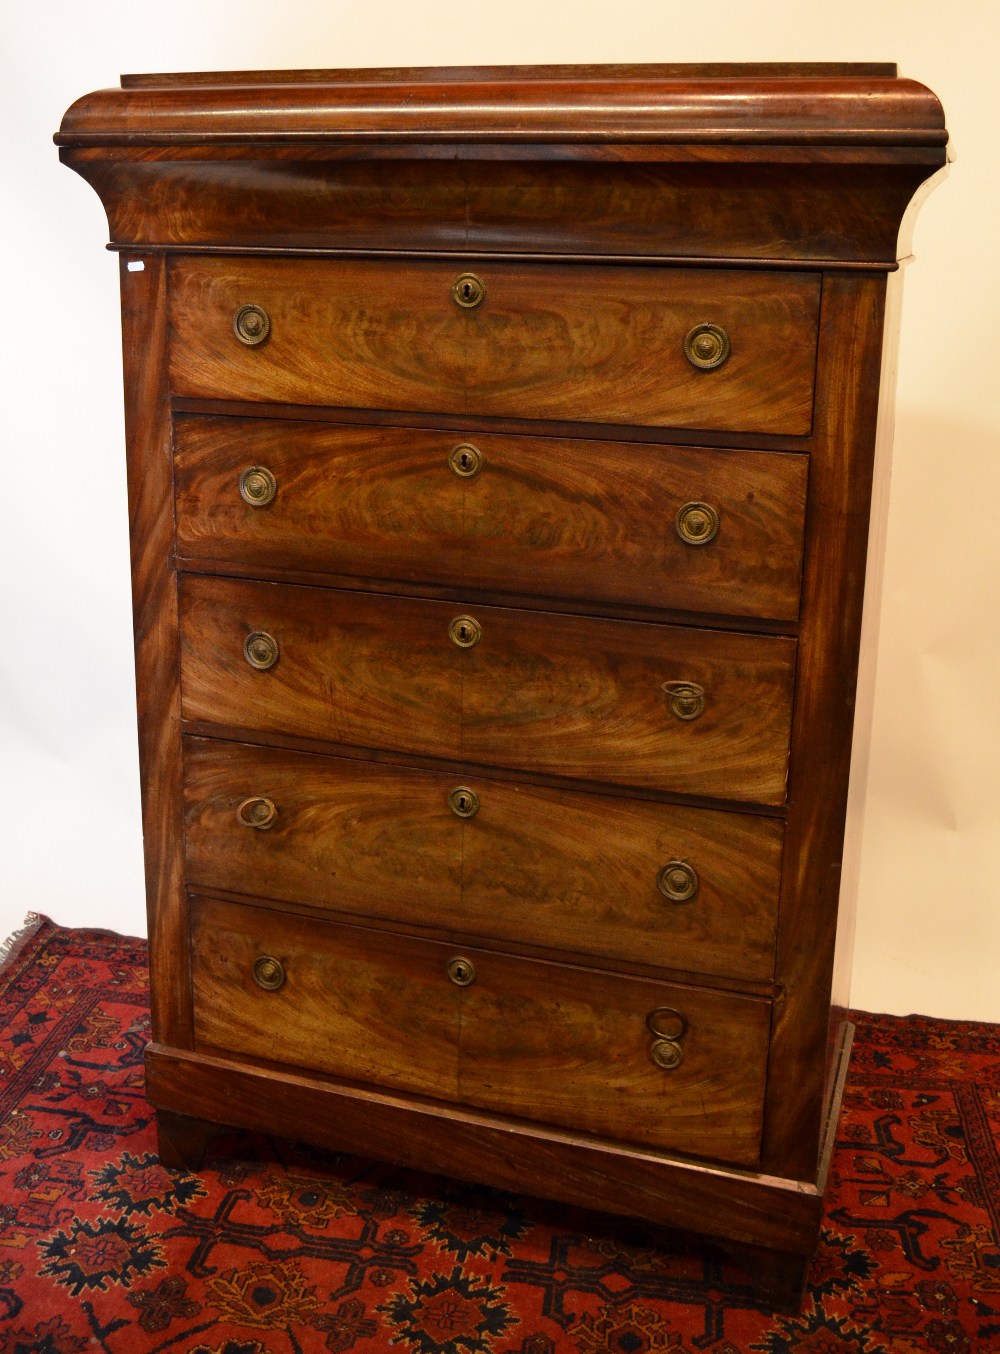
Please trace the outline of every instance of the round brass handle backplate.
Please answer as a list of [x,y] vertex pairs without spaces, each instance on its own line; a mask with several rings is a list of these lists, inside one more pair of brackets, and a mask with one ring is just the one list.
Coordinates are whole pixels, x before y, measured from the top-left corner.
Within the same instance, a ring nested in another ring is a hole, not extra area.
[[731,344],[727,331],[716,324],[704,323],[696,326],[685,336],[683,347],[685,355],[691,364],[700,369],[709,370],[720,367],[730,356]]
[[268,338],[271,326],[269,316],[263,308],[255,304],[247,304],[238,308],[233,317],[233,330],[238,340],[246,346],[259,346]]
[[447,962],[447,974],[451,981],[459,986],[467,986],[473,983],[477,976],[475,966],[472,961],[464,957],[455,957]]
[[658,871],[657,886],[661,893],[671,901],[684,902],[694,897],[699,887],[699,879],[695,870],[686,862],[675,859],[668,862]]
[[647,1015],[646,1020],[647,1027],[654,1040],[649,1050],[651,1058],[662,1069],[670,1071],[679,1066],[685,1056],[681,1041],[688,1032],[688,1022],[685,1016],[676,1009],[664,1006],[656,1008]]
[[266,467],[254,466],[244,470],[239,476],[239,490],[242,500],[252,507],[264,507],[271,503],[276,496],[277,486],[275,477]]
[[664,1070],[673,1070],[680,1065],[684,1057],[684,1051],[680,1044],[671,1040],[657,1040],[650,1046],[650,1055],[653,1061]]
[[255,669],[263,671],[272,667],[276,662],[279,655],[278,644],[274,637],[267,632],[254,632],[247,636],[244,642],[243,649],[246,660]]
[[476,815],[480,807],[479,795],[472,789],[466,786],[459,786],[448,792],[448,802],[451,809],[459,818],[470,819]]
[[448,458],[449,464],[454,473],[463,478],[471,479],[479,474],[483,465],[483,457],[480,451],[471,444],[465,443],[457,445],[453,448]]
[[684,503],[678,511],[675,520],[675,529],[679,538],[686,544],[694,546],[706,545],[714,539],[718,532],[720,523],[719,514],[711,505],[700,501]]
[[459,647],[468,649],[476,646],[480,641],[482,633],[480,624],[472,616],[462,615],[451,620],[448,631],[450,639]]
[[237,809],[236,815],[239,823],[244,826],[261,830],[271,828],[277,816],[277,810],[273,801],[265,796],[252,796],[241,802]]
[[480,305],[485,298],[486,290],[484,282],[474,273],[468,272],[459,275],[455,280],[452,286],[452,297],[459,306],[466,309],[471,309]]
[[662,689],[666,693],[671,713],[679,720],[687,722],[697,719],[703,712],[705,707],[705,689],[697,683],[686,681],[670,681],[662,683]]
[[281,961],[270,955],[261,955],[255,961],[253,967],[253,977],[255,982],[266,991],[276,991],[283,985],[286,979],[285,971]]

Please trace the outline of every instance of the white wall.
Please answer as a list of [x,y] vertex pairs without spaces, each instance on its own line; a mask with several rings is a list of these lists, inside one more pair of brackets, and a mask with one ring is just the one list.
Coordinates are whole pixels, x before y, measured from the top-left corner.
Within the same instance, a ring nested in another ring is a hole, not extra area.
[[3,607],[0,653],[0,939],[32,908],[66,924],[144,931],[133,704],[116,260],[102,249],[108,233],[99,200],[83,181],[59,165],[50,137],[71,100],[130,71],[514,62],[758,60],[892,60],[940,94],[959,156],[950,177],[926,202],[914,232],[917,260],[906,275],[895,456],[878,677],[862,857],[854,1003],[872,1009],[1000,1020],[996,961],[1000,946],[1000,732],[997,538],[1000,507],[1000,428],[995,329],[998,313],[995,67],[1000,11],[990,0],[884,0],[878,5],[845,0],[834,10],[793,0],[718,0],[709,9],[673,0],[572,3],[370,0],[364,5],[336,0],[176,0],[155,7],[120,1],[41,0],[0,12],[0,120],[3,168],[0,447],[0,561]]

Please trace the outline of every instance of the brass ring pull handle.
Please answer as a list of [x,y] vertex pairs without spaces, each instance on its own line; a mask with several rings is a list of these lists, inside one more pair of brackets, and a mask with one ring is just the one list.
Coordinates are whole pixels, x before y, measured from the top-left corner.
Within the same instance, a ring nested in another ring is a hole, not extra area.
[[249,506],[257,508],[267,506],[274,500],[277,490],[276,479],[270,470],[261,466],[253,466],[242,471],[238,483],[240,496]]
[[269,316],[263,308],[255,304],[246,304],[239,307],[233,316],[233,328],[236,338],[246,346],[253,347],[264,343],[269,336],[271,325]]
[[265,830],[272,826],[277,816],[277,810],[273,801],[265,796],[252,796],[242,801],[236,811],[237,820],[243,826],[260,830]]
[[718,532],[720,523],[719,514],[711,505],[700,501],[692,501],[681,506],[676,515],[675,522],[675,530],[681,541],[688,545],[695,546],[706,545],[714,539]]
[[448,630],[449,637],[456,646],[467,649],[475,647],[480,641],[482,633],[481,625],[472,616],[462,615],[453,619],[450,624]]
[[668,702],[671,712],[677,719],[687,722],[697,719],[703,712],[705,707],[705,689],[697,683],[680,680],[663,682],[662,689],[668,697]]
[[700,881],[696,871],[685,861],[675,859],[666,863],[659,871],[657,877],[657,887],[666,898],[676,902],[685,902],[694,897],[698,890]]
[[458,786],[451,790],[447,795],[449,807],[459,818],[470,819],[478,813],[480,806],[479,796],[474,790],[466,786]]
[[254,980],[265,991],[275,991],[282,987],[286,980],[285,970],[280,960],[272,956],[262,955],[255,960],[252,971]]
[[646,1016],[646,1025],[654,1041],[650,1048],[650,1056],[655,1063],[664,1070],[673,1070],[680,1065],[684,1057],[684,1051],[681,1042],[688,1030],[688,1022],[685,1016],[674,1008],[666,1007],[657,1007]]
[[452,982],[459,986],[468,986],[474,982],[477,975],[475,966],[472,961],[464,957],[458,956],[449,960],[446,967],[448,976]]
[[243,651],[247,662],[254,668],[261,671],[267,670],[274,666],[279,656],[278,644],[274,637],[268,632],[256,631],[247,636],[243,645]]
[[474,445],[463,443],[453,447],[448,459],[449,466],[455,474],[462,478],[469,479],[475,478],[481,471],[483,464],[483,455]]
[[703,323],[692,328],[686,336],[683,345],[684,354],[690,363],[697,368],[704,370],[716,369],[725,363],[731,352],[731,344],[729,336],[725,329],[710,323]]
[[482,280],[472,272],[466,272],[459,275],[455,280],[452,286],[452,297],[459,306],[465,309],[471,309],[480,305],[485,298],[486,288]]

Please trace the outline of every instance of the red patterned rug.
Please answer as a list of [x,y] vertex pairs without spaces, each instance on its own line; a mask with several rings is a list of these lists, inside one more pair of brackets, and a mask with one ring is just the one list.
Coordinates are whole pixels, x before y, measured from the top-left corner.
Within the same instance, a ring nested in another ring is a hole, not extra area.
[[820,1250],[800,1316],[774,1316],[760,1306],[742,1273],[717,1253],[576,1211],[236,1133],[215,1143],[213,1161],[198,1176],[169,1173],[158,1164],[152,1117],[143,1095],[142,1051],[147,1035],[146,943],[98,931],[67,930],[37,918],[8,955],[0,980],[0,1354],[140,1354],[310,1354],[314,1351],[413,1351],[417,1354],[654,1354],[745,1354],[901,1354],[1000,1351],[1000,1027],[860,1014]]

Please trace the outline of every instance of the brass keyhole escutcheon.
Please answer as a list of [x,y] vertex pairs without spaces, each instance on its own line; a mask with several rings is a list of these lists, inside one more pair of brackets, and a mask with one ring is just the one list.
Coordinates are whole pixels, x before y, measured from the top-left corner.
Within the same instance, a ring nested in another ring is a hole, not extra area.
[[253,966],[253,979],[263,989],[267,991],[275,991],[282,987],[286,979],[285,971],[281,961],[272,956],[262,955],[257,958]]
[[675,859],[662,866],[657,876],[657,887],[663,895],[672,901],[679,902],[687,901],[694,897],[698,890],[700,881],[696,872],[687,862]]
[[683,1062],[684,1052],[681,1045],[671,1040],[655,1040],[650,1048],[650,1055],[653,1061],[664,1070],[673,1070]]
[[268,670],[276,663],[279,653],[277,641],[270,633],[257,631],[247,636],[244,642],[243,649],[246,660],[251,666],[260,671]]
[[681,1042],[688,1030],[688,1021],[677,1009],[668,1007],[657,1007],[646,1016],[646,1025],[654,1041],[649,1050],[651,1058],[658,1066],[665,1070],[673,1070],[680,1065],[684,1057],[684,1051]]
[[244,470],[239,477],[239,490],[242,500],[252,507],[264,507],[271,503],[276,496],[277,486],[275,477],[266,467],[254,466]]
[[450,467],[455,474],[463,478],[471,479],[479,474],[483,465],[483,457],[480,451],[474,446],[467,443],[462,443],[453,448],[448,458]]
[[683,347],[685,355],[691,364],[700,369],[709,370],[720,367],[730,356],[731,344],[727,331],[716,324],[705,323],[695,326],[685,337]]
[[277,810],[273,801],[265,796],[252,796],[241,802],[237,809],[236,815],[239,823],[244,826],[260,830],[269,829],[273,824],[277,815]]
[[459,818],[470,819],[476,815],[480,807],[479,795],[472,789],[466,786],[458,786],[450,791],[448,795],[448,802],[451,809]]
[[718,532],[720,523],[719,514],[712,506],[704,502],[694,501],[685,504],[678,510],[675,520],[675,529],[680,539],[686,544],[696,546],[706,545],[714,539]]
[[457,985],[463,987],[472,984],[475,980],[477,975],[475,966],[472,961],[464,957],[454,957],[447,962],[447,974],[451,981]]
[[484,300],[486,293],[486,287],[482,280],[473,273],[467,272],[459,275],[455,280],[452,286],[452,297],[461,308],[470,309],[477,307]]
[[686,681],[670,681],[662,683],[662,690],[667,694],[670,711],[677,719],[687,722],[697,719],[703,712],[705,707],[705,689],[697,683]]
[[255,304],[245,304],[237,309],[233,318],[233,330],[238,340],[246,346],[258,346],[266,341],[270,332],[271,325],[269,316],[263,308]]
[[463,615],[455,618],[451,621],[448,632],[451,639],[458,647],[467,649],[474,647],[479,643],[482,633],[480,624],[472,616]]

